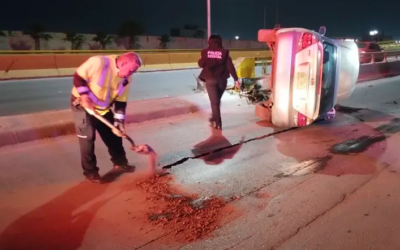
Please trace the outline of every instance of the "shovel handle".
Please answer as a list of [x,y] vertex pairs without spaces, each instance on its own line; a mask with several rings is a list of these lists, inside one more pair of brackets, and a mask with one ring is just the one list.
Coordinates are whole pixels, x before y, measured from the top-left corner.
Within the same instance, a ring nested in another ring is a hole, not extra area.
[[[111,129],[114,130],[120,131],[121,134],[122,132],[107,120],[102,116],[98,114],[87,109],[85,109],[89,114],[94,116],[97,119],[103,123]],[[132,147],[134,147],[136,146],[132,138],[125,134],[124,137],[131,143]]]
[[117,128],[102,116],[98,114],[97,113],[87,109],[85,109],[88,113],[96,118],[110,128],[114,130],[120,131],[119,130],[118,128]]

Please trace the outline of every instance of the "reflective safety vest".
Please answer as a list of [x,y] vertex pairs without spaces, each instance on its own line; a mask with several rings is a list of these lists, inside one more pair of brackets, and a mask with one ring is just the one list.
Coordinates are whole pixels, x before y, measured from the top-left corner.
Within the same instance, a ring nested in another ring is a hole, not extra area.
[[[117,75],[116,77],[110,64],[112,59],[108,56],[101,56],[104,64],[101,72],[97,82],[87,82],[89,90],[88,95],[95,105],[95,109],[102,115],[106,114],[110,109],[113,104],[119,96],[123,95],[129,82],[128,78],[122,78],[117,83]],[[78,89],[74,87],[72,93],[75,97],[79,97]]]

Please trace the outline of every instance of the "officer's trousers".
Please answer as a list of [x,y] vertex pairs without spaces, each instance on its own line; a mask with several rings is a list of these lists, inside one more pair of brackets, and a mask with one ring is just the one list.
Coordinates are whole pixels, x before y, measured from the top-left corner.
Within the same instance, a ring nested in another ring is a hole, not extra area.
[[[128,163],[123,145],[122,138],[115,135],[112,130],[96,118],[87,113],[80,105],[75,106],[71,105],[75,123],[76,131],[79,141],[81,160],[81,166],[82,166],[84,175],[88,176],[98,172],[97,161],[95,150],[96,131],[98,132],[101,138],[107,147],[113,164],[120,166]],[[111,110],[103,116],[108,121],[113,124],[114,122],[114,115]]]
[[212,112],[212,119],[216,124],[218,126],[222,126],[222,122],[220,108],[221,99],[226,89],[227,85],[227,79],[213,79],[211,80],[206,80],[206,88],[210,101]]

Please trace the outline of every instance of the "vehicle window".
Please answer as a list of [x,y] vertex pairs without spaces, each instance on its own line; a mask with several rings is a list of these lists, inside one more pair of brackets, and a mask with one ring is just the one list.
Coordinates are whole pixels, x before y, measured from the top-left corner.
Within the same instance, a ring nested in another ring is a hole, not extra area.
[[335,80],[336,78],[336,55],[335,57],[336,50],[335,46],[327,42],[323,42],[324,50],[324,56],[322,73],[321,94],[320,104],[319,115],[325,114],[334,107],[334,103]]
[[363,43],[357,43],[358,48],[366,48],[367,44]]

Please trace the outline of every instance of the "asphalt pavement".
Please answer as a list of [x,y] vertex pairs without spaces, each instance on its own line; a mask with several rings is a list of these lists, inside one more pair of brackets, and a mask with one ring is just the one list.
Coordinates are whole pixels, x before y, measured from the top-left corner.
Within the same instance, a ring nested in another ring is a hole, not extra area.
[[[0,81],[1,90],[0,95],[0,116],[4,116],[24,114],[56,110],[68,109],[70,104],[69,102],[72,85],[72,77],[65,77],[61,78],[48,78],[38,79],[20,80]],[[130,89],[129,100],[134,101],[167,97],[175,97],[185,95],[194,94],[193,90],[196,86],[196,81],[194,75],[198,75],[200,70],[194,69],[192,70],[160,71],[158,72],[141,72],[133,75],[132,85]],[[256,75],[261,75],[261,66],[256,66]],[[233,82],[233,78],[229,79]]]
[[[148,211],[157,205],[136,187],[147,167],[147,157],[129,153],[129,159],[137,166],[136,173],[124,175],[112,183],[98,186],[83,181],[76,136],[68,136],[0,148],[0,200],[0,249],[116,250],[135,249],[255,249],[302,249],[318,250],[325,249],[350,250],[379,249],[396,250],[400,248],[398,220],[399,216],[400,164],[398,160],[400,99],[398,95],[400,76],[359,84],[350,100],[341,103],[335,119],[299,129],[285,130],[276,128],[254,116],[254,108],[235,96],[225,95],[222,103],[224,130],[221,134],[207,127],[207,113],[198,113],[127,126],[127,132],[139,143],[148,143],[158,152],[160,167],[168,168],[173,178],[172,183],[183,192],[205,197],[216,196],[226,198],[229,208],[210,237],[187,244],[176,240],[184,226],[177,231],[149,222]],[[111,167],[107,150],[99,140],[96,147],[101,174],[105,174]]]

